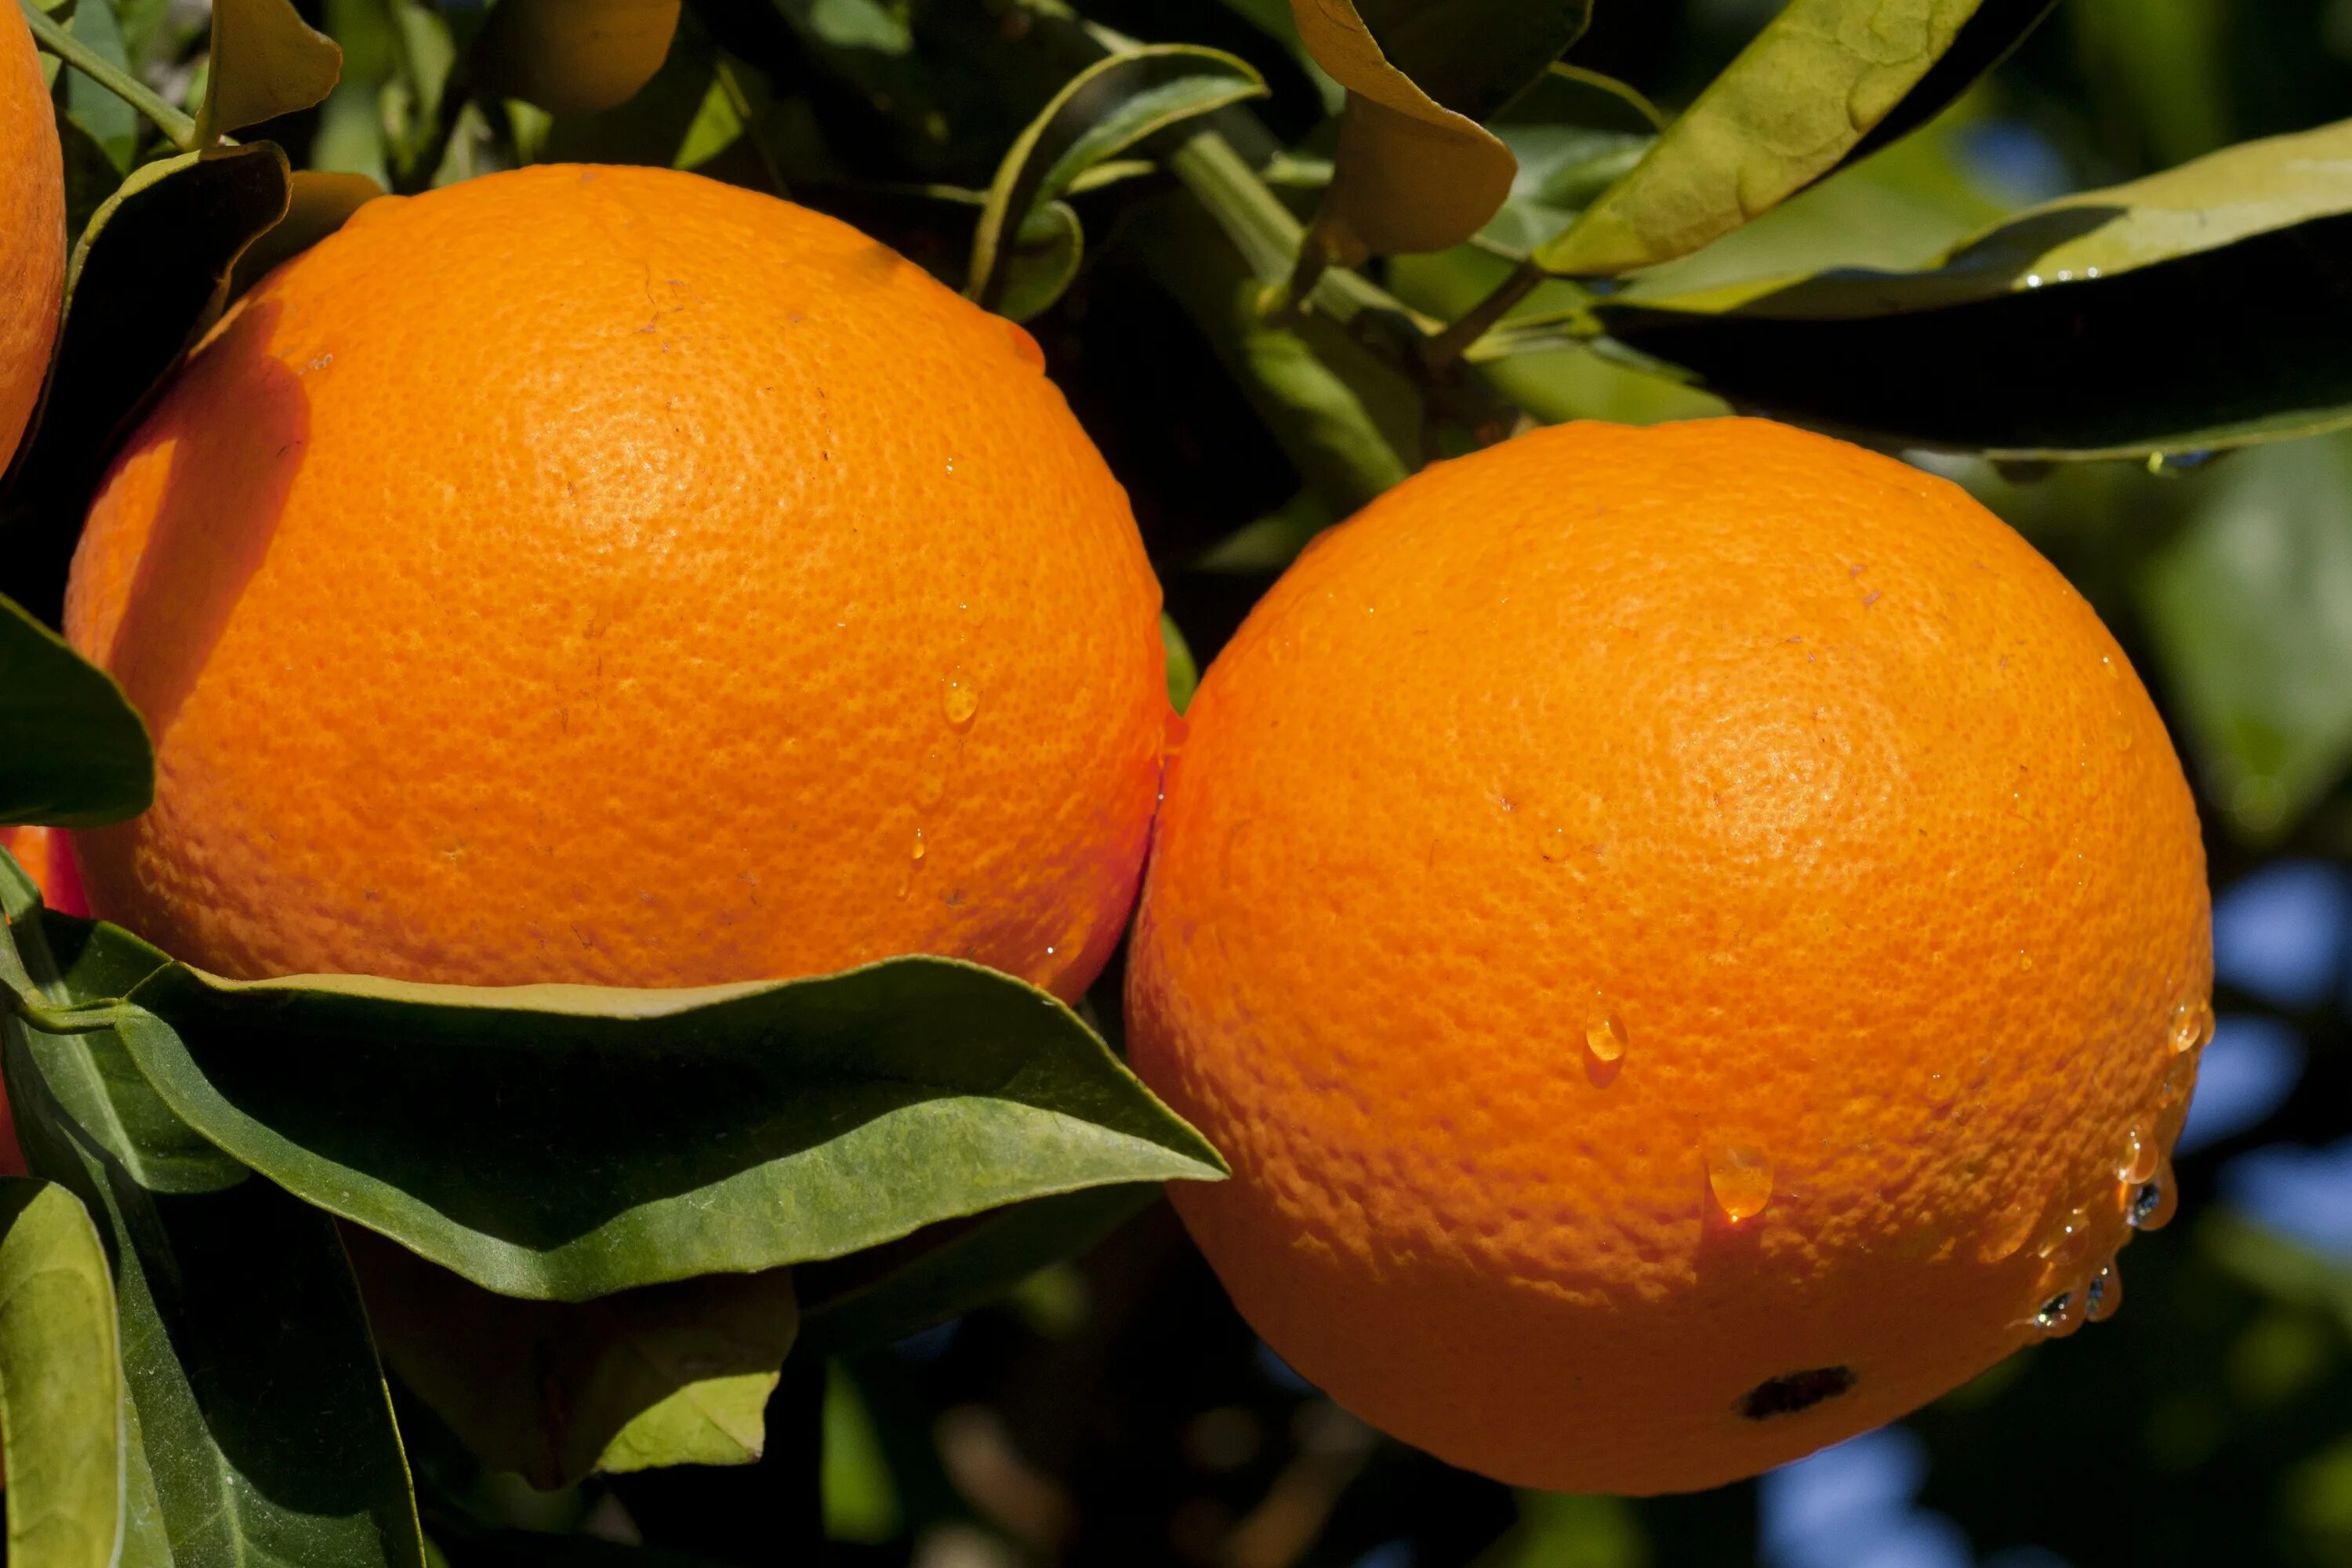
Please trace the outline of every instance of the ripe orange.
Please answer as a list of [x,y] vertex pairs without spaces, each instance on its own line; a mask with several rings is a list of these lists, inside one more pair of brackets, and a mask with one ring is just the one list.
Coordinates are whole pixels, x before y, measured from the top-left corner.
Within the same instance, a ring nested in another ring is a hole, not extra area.
[[1768,423],[1729,419],[1637,430],[1590,423],[1547,430],[1423,473],[1323,538],[1264,599],[1203,680],[1168,786],[1129,970],[1129,1041],[1138,1069],[1231,1159],[1234,1179],[1171,1194],[1244,1313],[1286,1359],[1359,1414],[1449,1460],[1524,1486],[1633,1494],[1699,1488],[1752,1473],[1906,1412],[2028,1342],[2113,1309],[2115,1249],[2169,1211],[2164,1166],[2210,1014],[2208,903],[2194,805],[2158,717],[2112,637],[2054,569],[1957,488],[1885,458]]
[[965,302],[882,245],[832,219],[768,197],[662,169],[541,166],[365,206],[341,233],[278,270],[221,321],[135,434],[104,481],[74,564],[65,619],[71,642],[120,678],[158,740],[157,804],[135,823],[76,835],[92,904],[188,961],[237,976],[332,970],[487,985],[535,980],[675,986],[823,972],[909,951],[969,957],[1075,996],[1105,962],[1131,905],[1156,794],[1167,711],[1157,591],[1124,495],[1065,405],[1027,334]]
[[5,295],[0,295],[0,468],[15,449],[38,401],[58,324],[65,268],[63,166],[52,103],[26,22],[13,7],[0,21],[0,279],[6,279]]
[[70,855],[68,838],[63,832],[41,826],[0,826],[0,849],[9,852],[41,889],[47,907],[68,915],[86,916],[89,912],[77,869]]

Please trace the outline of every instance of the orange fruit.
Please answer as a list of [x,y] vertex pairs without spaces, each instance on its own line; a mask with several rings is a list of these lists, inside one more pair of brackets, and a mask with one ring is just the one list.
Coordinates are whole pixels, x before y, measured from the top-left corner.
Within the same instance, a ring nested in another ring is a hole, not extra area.
[[1129,1044],[1138,1070],[1229,1157],[1234,1180],[1171,1193],[1242,1311],[1284,1358],[1366,1419],[1456,1464],[1532,1488],[1643,1494],[1727,1482],[1904,1414],[2029,1342],[2113,1309],[2115,1250],[2169,1210],[2162,1157],[2178,1128],[2210,1010],[2209,913],[2197,815],[2159,716],[2092,608],[2026,543],[1956,487],[1882,456],[1761,421],[1719,420],[1638,430],[1591,423],[1545,430],[1422,473],[1324,537],[1265,597],[1202,681],[1168,787],[1129,971]]
[[0,468],[15,449],[37,404],[58,325],[65,269],[63,165],[51,100],[26,21],[13,8],[0,22],[0,278],[8,280],[5,296],[0,296]]
[[47,907],[68,915],[87,916],[89,912],[77,868],[71,857],[68,836],[61,831],[40,826],[0,826],[0,849],[9,852],[40,889]]
[[664,169],[541,166],[368,205],[340,233],[274,272],[214,329],[117,458],[93,506],[68,588],[68,638],[120,679],[157,739],[158,798],[137,821],[75,836],[93,906],[190,962],[236,976],[331,970],[480,985],[543,981],[669,986],[808,974],[914,951],[975,959],[1073,997],[1104,963],[1130,908],[1155,800],[1168,711],[1155,582],[1122,491],[1068,410],[1026,333],[962,300],[884,246],[830,218],[766,196]]

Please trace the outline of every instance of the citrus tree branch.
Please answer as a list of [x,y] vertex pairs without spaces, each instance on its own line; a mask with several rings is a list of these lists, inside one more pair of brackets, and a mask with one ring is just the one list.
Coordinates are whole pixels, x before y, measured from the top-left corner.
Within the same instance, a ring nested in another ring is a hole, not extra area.
[[194,118],[170,105],[145,84],[103,58],[67,31],[28,0],[18,0],[19,7],[38,44],[117,96],[154,123],[174,145],[184,152],[197,150]]

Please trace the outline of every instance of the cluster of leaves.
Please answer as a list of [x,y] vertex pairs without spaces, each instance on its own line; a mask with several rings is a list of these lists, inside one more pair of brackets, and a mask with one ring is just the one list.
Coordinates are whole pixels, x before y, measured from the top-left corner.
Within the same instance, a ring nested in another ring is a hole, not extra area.
[[[1075,298],[1089,264],[1117,246],[1190,318],[1297,479],[1298,491],[1198,555],[1208,572],[1264,573],[1423,461],[1580,408],[1561,389],[1596,365],[1673,407],[1694,390],[1880,444],[2044,463],[2119,456],[2187,468],[2212,451],[2352,425],[2352,366],[2342,354],[2352,122],[2231,147],[2152,177],[2011,214],[1934,257],[1880,267],[1850,232],[1792,268],[1706,272],[1767,214],[1934,121],[2042,20],[2055,0],[1793,0],[1675,118],[1623,83],[1565,60],[1592,18],[1586,0],[1197,0],[1181,41],[1148,42],[1049,0],[324,0],[319,33],[285,0],[215,0],[205,36],[183,38],[155,0],[20,0],[55,77],[74,236],[67,311],[43,412],[0,490],[0,822],[95,826],[143,810],[153,788],[149,740],[117,688],[47,629],[85,503],[127,421],[237,294],[373,199],[532,161],[585,157],[688,167],[823,206],[887,237],[988,308],[1030,321]],[[591,1473],[756,1458],[785,1356],[856,1350],[936,1323],[1103,1235],[1169,1179],[1214,1179],[1218,1157],[1136,1083],[1087,1019],[1009,977],[932,958],[714,993],[473,992],[350,977],[239,984],[200,973],[115,927],[61,916],[0,856],[0,1061],[34,1180],[0,1189],[0,1419],[9,1437],[8,1543],[23,1563],[422,1563],[425,1548],[383,1367],[478,1460],[553,1487]],[[1192,660],[1171,626],[1171,689],[1188,692]],[[1151,7],[1103,0],[1121,27],[1150,26]]]

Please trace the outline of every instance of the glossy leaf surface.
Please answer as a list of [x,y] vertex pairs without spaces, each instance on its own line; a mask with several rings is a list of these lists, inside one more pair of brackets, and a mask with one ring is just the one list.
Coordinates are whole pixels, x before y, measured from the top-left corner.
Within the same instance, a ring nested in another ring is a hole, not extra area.
[[0,1178],[0,1433],[5,1433],[7,1461],[7,1561],[20,1568],[114,1568],[121,1547],[125,1448],[122,1382],[112,1286],[104,1248],[83,1205],[62,1187],[22,1178]]
[[617,1471],[681,1464],[741,1465],[758,1459],[764,1446],[763,1410],[794,1337],[797,1317],[789,1271],[713,1276],[627,1291],[583,1303],[530,1301],[496,1296],[373,1234],[347,1226],[345,1237],[386,1363],[487,1464],[522,1474],[543,1489],[570,1485],[594,1470]]
[[152,750],[143,723],[112,677],[82,659],[60,638],[8,599],[0,598],[0,825],[37,823],[77,827],[122,820],[144,811],[152,799],[154,784]]
[[1200,1137],[1158,1102],[1066,1006],[998,973],[946,959],[902,958],[812,980],[674,993],[551,986],[477,991],[333,976],[240,985],[173,965],[137,985],[121,1027],[133,1059],[173,1110],[231,1154],[305,1198],[503,1294],[572,1300],[715,1271],[751,1271],[856,1251],[940,1220],[1042,1194],[1118,1182],[1215,1178],[1223,1168]]

